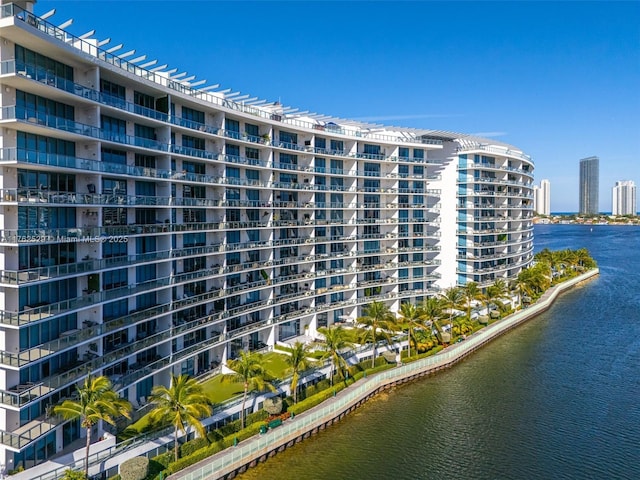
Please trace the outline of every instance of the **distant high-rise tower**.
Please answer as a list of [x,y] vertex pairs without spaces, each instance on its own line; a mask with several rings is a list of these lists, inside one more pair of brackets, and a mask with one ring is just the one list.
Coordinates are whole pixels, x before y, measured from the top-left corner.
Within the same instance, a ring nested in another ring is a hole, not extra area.
[[636,215],[636,186],[634,182],[630,180],[627,181],[617,181],[613,188],[612,209],[612,215]]
[[580,173],[579,196],[579,214],[596,214],[599,212],[598,201],[599,179],[599,158],[595,156],[580,159]]
[[545,179],[541,181],[540,186],[534,186],[534,210],[537,214],[542,215],[550,215],[550,184],[549,180]]

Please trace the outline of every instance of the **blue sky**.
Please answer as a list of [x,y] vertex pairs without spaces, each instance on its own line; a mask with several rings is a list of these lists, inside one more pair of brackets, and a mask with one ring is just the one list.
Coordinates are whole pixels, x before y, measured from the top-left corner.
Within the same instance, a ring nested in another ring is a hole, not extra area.
[[111,46],[124,42],[123,52],[133,49],[140,53],[214,84],[309,111],[388,124],[478,134],[516,145],[532,156],[536,164],[536,183],[547,177],[551,182],[551,211],[577,211],[579,159],[593,155],[600,156],[600,210],[611,210],[611,189],[616,180],[630,179],[640,184],[640,2],[518,2],[364,2],[307,2],[121,1],[117,0],[87,1],[38,0],[36,14],[57,8],[52,21],[57,24],[74,17],[70,32],[80,35],[94,28],[98,39],[112,38]]

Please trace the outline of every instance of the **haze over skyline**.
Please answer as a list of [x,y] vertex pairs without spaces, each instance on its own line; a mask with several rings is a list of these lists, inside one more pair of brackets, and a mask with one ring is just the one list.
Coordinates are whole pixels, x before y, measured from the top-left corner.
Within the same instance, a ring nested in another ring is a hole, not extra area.
[[328,2],[98,1],[39,0],[35,6],[37,15],[56,7],[57,13],[49,20],[58,25],[73,17],[71,32],[80,35],[95,28],[95,38],[113,40],[103,48],[125,43],[120,52],[137,51],[130,58],[145,54],[148,60],[155,59],[212,84],[300,109],[334,116],[385,124],[477,134],[515,145],[534,158],[536,183],[545,178],[551,181],[551,211],[578,211],[579,159],[594,155],[600,158],[600,211],[611,211],[611,189],[618,180],[640,180],[640,2]]

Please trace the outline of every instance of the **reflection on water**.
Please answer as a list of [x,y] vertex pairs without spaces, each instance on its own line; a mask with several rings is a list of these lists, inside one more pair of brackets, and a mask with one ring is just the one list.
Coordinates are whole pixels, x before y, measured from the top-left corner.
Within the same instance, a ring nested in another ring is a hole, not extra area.
[[600,277],[562,296],[546,313],[498,339],[447,372],[394,389],[387,396],[370,402],[336,425],[247,472],[241,479],[452,479],[590,479],[595,478],[640,479],[640,258],[640,227],[587,226],[536,226],[536,248],[589,248],[601,267]]

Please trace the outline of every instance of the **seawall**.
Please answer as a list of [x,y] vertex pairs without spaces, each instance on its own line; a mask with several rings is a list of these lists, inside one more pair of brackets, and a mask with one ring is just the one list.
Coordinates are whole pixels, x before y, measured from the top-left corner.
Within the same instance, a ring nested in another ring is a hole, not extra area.
[[286,422],[281,426],[266,433],[241,442],[238,446],[223,451],[169,477],[172,480],[213,480],[234,478],[238,474],[335,423],[380,392],[421,377],[430,375],[455,364],[504,333],[547,310],[561,293],[598,275],[600,270],[594,269],[551,288],[533,305],[496,322],[477,332],[462,342],[449,347],[435,355],[370,376],[341,391],[333,398]]

